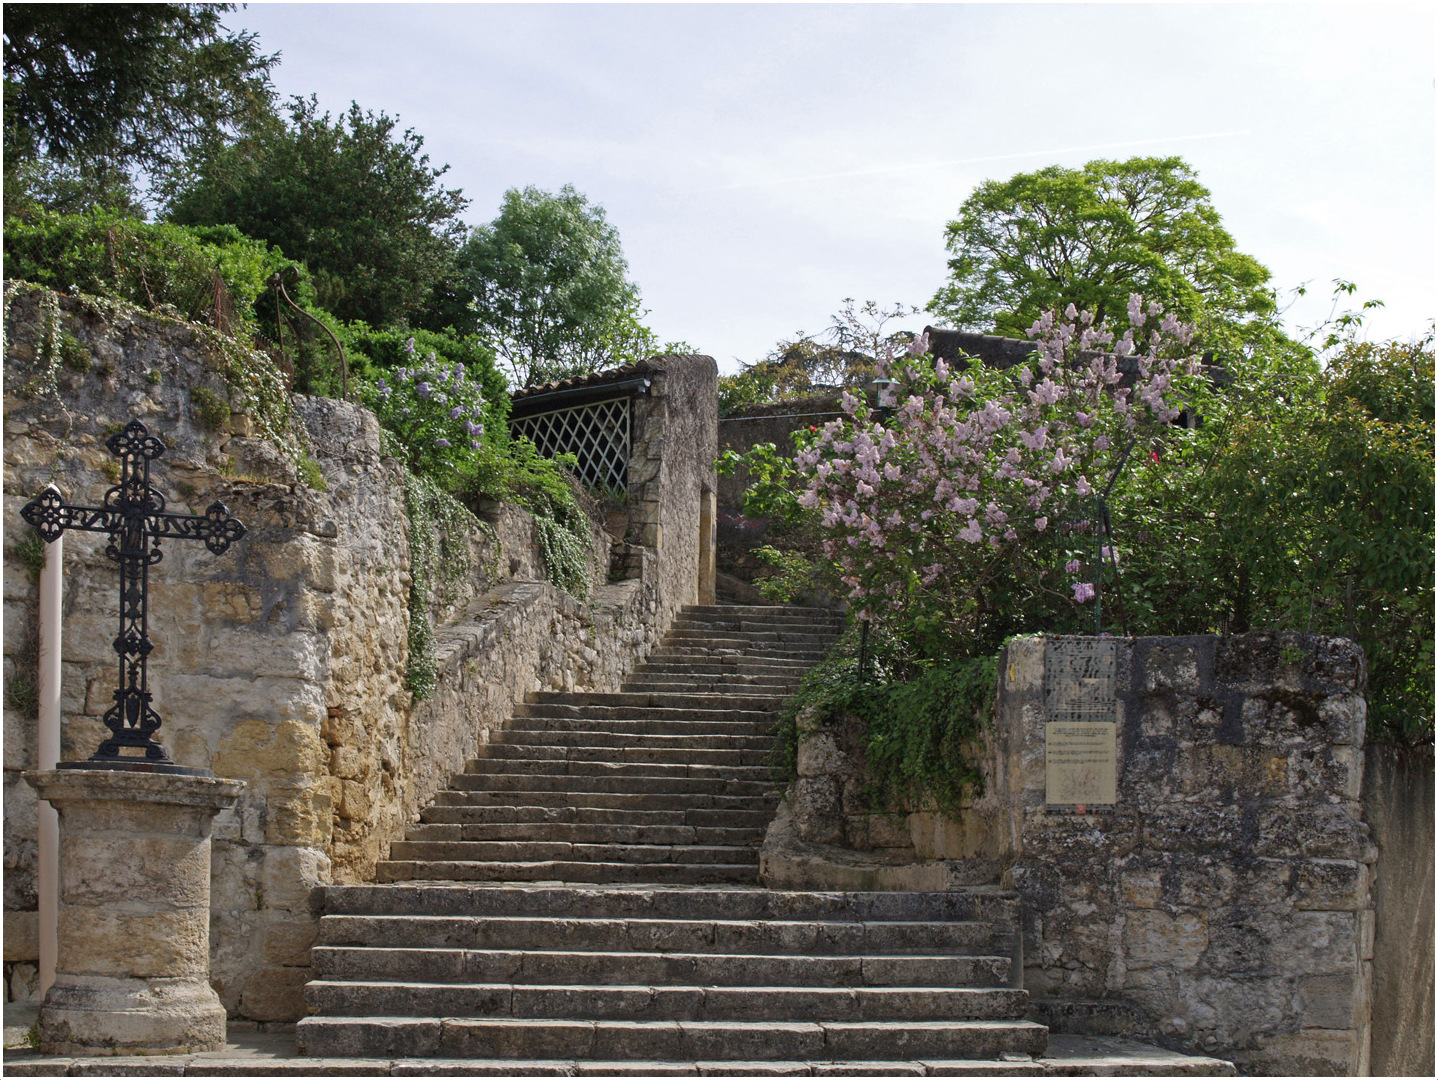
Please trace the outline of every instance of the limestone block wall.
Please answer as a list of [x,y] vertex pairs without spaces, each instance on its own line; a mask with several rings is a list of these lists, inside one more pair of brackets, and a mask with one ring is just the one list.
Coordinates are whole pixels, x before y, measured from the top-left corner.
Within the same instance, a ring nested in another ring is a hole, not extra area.
[[[23,556],[30,531],[18,509],[50,481],[72,502],[96,503],[113,481],[105,437],[133,416],[152,426],[170,446],[153,474],[174,510],[198,512],[218,498],[248,526],[248,536],[218,558],[196,543],[167,543],[150,579],[151,678],[164,741],[177,761],[249,782],[239,805],[215,819],[212,873],[212,981],[232,1018],[283,1021],[300,1017],[316,918],[311,899],[315,885],[365,880],[420,809],[509,716],[514,702],[537,688],[610,689],[654,646],[672,610],[693,598],[676,585],[665,595],[662,555],[632,547],[627,580],[597,586],[582,604],[544,582],[533,522],[515,507],[494,506],[470,539],[477,569],[435,613],[439,685],[430,700],[416,701],[402,683],[408,659],[409,532],[401,467],[380,454],[378,424],[359,406],[321,399],[293,399],[308,455],[324,480],[305,484],[291,459],[251,433],[252,419],[238,410],[216,431],[200,420],[196,389],[237,402],[204,336],[186,325],[144,316],[100,312],[75,297],[60,299],[61,323],[89,360],[58,366],[53,392],[25,393],[37,373],[40,318],[35,294],[20,290],[6,308],[4,495],[5,712],[4,823],[7,999],[33,993],[35,893],[35,801],[19,774],[35,765],[35,723],[22,691],[35,666],[36,581]],[[100,722],[116,678],[117,574],[103,553],[104,535],[73,533],[65,538],[62,758],[88,757],[106,732]],[[595,529],[593,566],[608,570],[610,541]]]
[[1014,640],[1001,659],[992,774],[973,811],[988,824],[975,831],[1011,863],[1005,878],[1023,897],[1025,912],[1025,986],[1038,998],[1127,1000],[1147,1013],[1156,1035],[1175,1046],[1235,1060],[1244,1071],[1269,1075],[1358,1074],[1367,1072],[1374,927],[1370,882],[1376,851],[1358,803],[1364,769],[1365,665],[1361,650],[1347,641],[1286,634],[1250,634],[1231,637],[1140,638],[1117,642],[1118,800],[1113,812],[1077,816],[1046,813],[1044,754],[1044,638]]

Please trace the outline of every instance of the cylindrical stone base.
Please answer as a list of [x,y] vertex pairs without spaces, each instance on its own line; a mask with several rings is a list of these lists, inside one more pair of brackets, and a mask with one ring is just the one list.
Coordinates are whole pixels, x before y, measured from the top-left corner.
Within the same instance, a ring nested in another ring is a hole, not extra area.
[[209,982],[210,829],[215,813],[236,803],[244,784],[240,781],[183,775],[93,770],[59,770],[26,773],[26,780],[58,811],[60,822],[58,945],[56,977],[39,1010],[41,1052],[72,1055],[182,1053],[219,1049],[225,1044],[225,1011]]

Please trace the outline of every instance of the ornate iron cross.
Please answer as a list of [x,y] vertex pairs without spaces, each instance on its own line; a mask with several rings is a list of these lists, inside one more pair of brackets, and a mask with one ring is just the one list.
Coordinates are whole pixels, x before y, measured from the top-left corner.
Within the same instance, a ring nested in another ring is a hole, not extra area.
[[[106,556],[120,565],[120,631],[112,645],[119,657],[119,685],[103,721],[112,733],[88,761],[62,763],[60,768],[104,768],[205,774],[209,771],[175,765],[164,746],[153,738],[162,720],[151,707],[152,696],[148,688],[147,658],[153,647],[147,632],[148,567],[162,560],[161,538],[200,539],[217,556],[246,534],[245,527],[217,500],[200,516],[167,513],[165,497],[149,483],[150,462],[164,454],[166,445],[135,419],[105,444],[121,463],[120,483],[106,492],[101,508],[68,505],[52,487],[27,504],[20,512],[48,544],[68,529],[109,533]],[[122,748],[140,748],[145,756],[121,756]]]

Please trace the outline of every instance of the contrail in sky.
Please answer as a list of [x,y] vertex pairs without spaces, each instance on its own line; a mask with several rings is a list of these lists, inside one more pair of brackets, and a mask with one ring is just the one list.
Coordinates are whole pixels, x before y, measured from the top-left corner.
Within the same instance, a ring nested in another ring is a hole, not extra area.
[[1020,152],[1016,153],[904,165],[887,166],[868,169],[791,177],[705,189],[697,194],[758,188],[831,179],[873,176],[928,169],[1081,152],[1088,152],[1146,146],[1165,143],[1210,139],[1251,134],[1249,129],[1177,136]]

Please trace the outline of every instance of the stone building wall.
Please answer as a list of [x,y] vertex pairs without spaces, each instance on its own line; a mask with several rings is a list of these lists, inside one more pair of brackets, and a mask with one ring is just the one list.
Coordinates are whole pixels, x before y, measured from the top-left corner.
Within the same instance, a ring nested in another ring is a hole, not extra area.
[[[246,524],[249,535],[218,558],[196,543],[169,542],[150,579],[151,680],[163,738],[177,762],[250,782],[240,805],[216,819],[212,895],[212,979],[232,1018],[291,1021],[301,1015],[316,920],[311,899],[314,885],[365,880],[419,810],[510,715],[514,701],[539,688],[612,689],[655,645],[671,613],[694,596],[692,560],[687,594],[659,554],[631,544],[625,550],[623,580],[608,582],[610,539],[594,529],[594,589],[583,603],[545,583],[532,519],[514,507],[494,506],[470,538],[476,569],[435,612],[439,685],[427,701],[416,701],[403,684],[408,657],[409,533],[401,468],[380,453],[378,425],[362,407],[321,399],[293,399],[310,459],[324,481],[303,483],[292,460],[252,432],[252,418],[238,411],[216,432],[200,421],[196,389],[237,402],[203,333],[178,322],[96,310],[77,298],[61,298],[61,323],[82,347],[55,372],[55,393],[25,393],[38,370],[37,295],[21,289],[6,310],[4,529],[5,679],[11,689],[34,671],[36,581],[21,556],[30,530],[17,511],[49,481],[71,502],[96,503],[113,480],[104,438],[132,416],[154,427],[171,447],[153,471],[173,510],[198,512],[218,498]],[[106,733],[100,721],[114,686],[118,575],[103,553],[103,534],[66,534],[63,614],[62,759],[88,757]],[[34,991],[33,964],[10,944],[35,940],[35,802],[19,771],[35,765],[35,723],[21,696],[8,691],[5,708],[4,813],[7,998]],[[659,506],[666,503],[662,471],[653,490]]]
[[1373,892],[1376,921],[1374,948],[1373,1023],[1370,1061],[1373,1076],[1433,1076],[1435,1059],[1434,754],[1433,745],[1405,748],[1373,743],[1366,748],[1362,799],[1364,818],[1370,826],[1378,852]]
[[649,393],[633,398],[633,430],[629,472],[629,535],[658,555],[659,622],[666,626],[684,604],[714,603],[713,595],[699,596],[701,561],[712,558],[713,535],[701,536],[701,511],[707,501],[711,506],[717,487],[717,365],[711,357],[692,355],[670,355],[651,359],[640,365],[653,378]]

